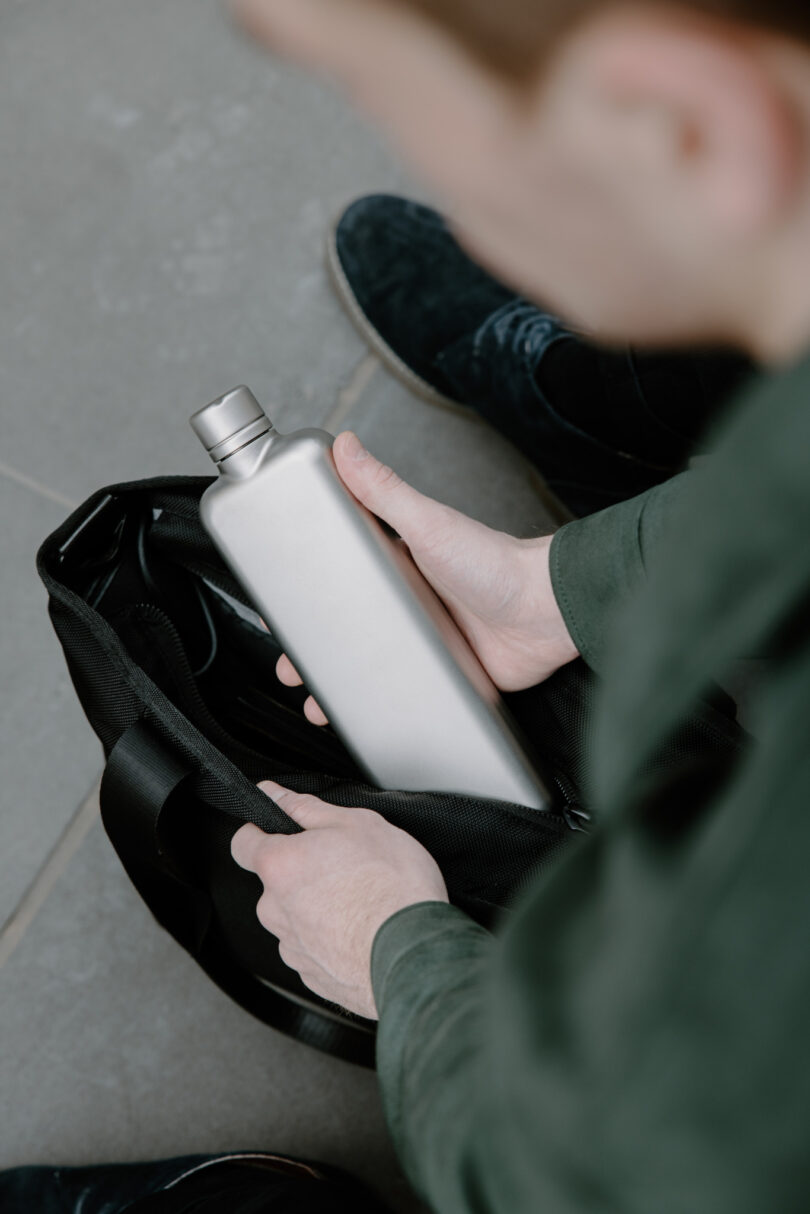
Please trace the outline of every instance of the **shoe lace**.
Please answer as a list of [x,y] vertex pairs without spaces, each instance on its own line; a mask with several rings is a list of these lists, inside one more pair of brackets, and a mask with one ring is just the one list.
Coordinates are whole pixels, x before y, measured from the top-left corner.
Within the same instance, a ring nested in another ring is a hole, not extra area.
[[474,354],[482,354],[484,345],[494,341],[498,349],[525,358],[532,373],[552,340],[564,335],[568,332],[555,318],[524,299],[520,298],[508,302],[490,316],[476,332],[473,346]]

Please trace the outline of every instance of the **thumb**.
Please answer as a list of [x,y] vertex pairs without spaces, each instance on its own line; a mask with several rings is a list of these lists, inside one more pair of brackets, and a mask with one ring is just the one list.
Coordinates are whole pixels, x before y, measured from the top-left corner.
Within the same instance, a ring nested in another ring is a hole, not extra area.
[[440,504],[420,493],[405,482],[389,467],[385,466],[365,449],[351,431],[344,431],[334,440],[333,453],[339,475],[353,495],[373,513],[382,519],[409,543],[425,529],[435,523],[436,512],[446,510]]
[[341,810],[313,795],[300,793],[287,789],[271,780],[264,780],[257,784],[259,788],[283,810],[286,815],[306,830],[333,825]]

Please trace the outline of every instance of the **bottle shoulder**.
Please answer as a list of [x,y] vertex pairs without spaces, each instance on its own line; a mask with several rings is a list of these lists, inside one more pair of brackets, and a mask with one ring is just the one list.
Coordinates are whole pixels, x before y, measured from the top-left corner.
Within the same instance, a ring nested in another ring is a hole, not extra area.
[[248,444],[219,464],[220,474],[212,489],[222,492],[226,489],[242,485],[264,474],[271,467],[277,469],[288,463],[330,461],[333,438],[328,432],[314,428],[297,430],[287,436],[273,432]]
[[285,464],[316,463],[331,463],[331,452],[333,437],[325,431],[317,428],[300,429],[288,435],[281,435],[273,441],[266,444],[259,456],[256,467],[256,473],[263,472],[266,468],[279,467]]

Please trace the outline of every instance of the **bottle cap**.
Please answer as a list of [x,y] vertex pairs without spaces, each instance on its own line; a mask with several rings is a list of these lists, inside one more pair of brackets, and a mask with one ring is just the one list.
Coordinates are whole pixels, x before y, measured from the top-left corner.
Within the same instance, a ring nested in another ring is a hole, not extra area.
[[273,427],[261,406],[247,386],[240,385],[212,401],[192,415],[190,424],[213,460],[219,462]]

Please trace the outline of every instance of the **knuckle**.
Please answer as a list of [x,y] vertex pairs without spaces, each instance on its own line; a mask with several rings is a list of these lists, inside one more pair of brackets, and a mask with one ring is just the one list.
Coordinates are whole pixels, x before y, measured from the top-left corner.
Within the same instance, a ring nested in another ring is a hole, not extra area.
[[383,816],[376,811],[365,807],[356,807],[353,811],[358,824],[373,829],[381,824],[387,824]]
[[288,844],[293,836],[282,835],[278,837],[264,851],[256,867],[256,871],[267,891],[271,889],[282,894],[291,872],[294,871],[294,858],[291,854]]
[[256,870],[257,874],[264,884],[268,886],[275,876],[275,858],[273,852],[266,847],[263,847],[256,860]]
[[291,808],[296,820],[301,824],[310,819],[312,815],[317,815],[318,811],[322,809],[323,803],[315,794],[296,794],[296,800],[284,808]]
[[374,483],[378,488],[389,489],[397,488],[402,483],[401,479],[395,471],[389,466],[380,464],[375,471],[374,478]]
[[291,792],[279,797],[277,803],[282,810],[289,814],[296,814],[300,812],[306,812],[309,807],[314,803],[315,798],[310,794]]
[[286,966],[291,969],[297,969],[296,961],[297,955],[294,949],[289,945],[284,942],[280,942],[278,948],[279,957]]
[[284,882],[284,867],[283,863],[278,857],[274,857],[271,863],[269,860],[266,865],[260,870],[259,875],[263,883],[266,892],[272,892],[277,896],[283,892]]
[[347,814],[345,821],[345,826],[359,837],[359,841],[371,841],[382,831],[392,830],[391,826],[383,816],[375,811],[364,807],[354,807],[347,811],[343,809],[342,813]]
[[279,794],[276,799],[278,804],[287,807],[299,807],[303,804],[308,804],[314,799],[311,794],[297,792],[293,790],[287,790]]
[[265,894],[257,904],[256,911],[257,917],[262,927],[271,934],[277,935],[278,925],[276,921],[275,908],[271,899]]

